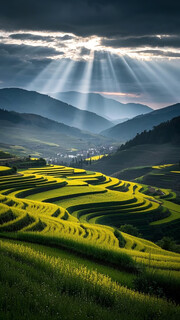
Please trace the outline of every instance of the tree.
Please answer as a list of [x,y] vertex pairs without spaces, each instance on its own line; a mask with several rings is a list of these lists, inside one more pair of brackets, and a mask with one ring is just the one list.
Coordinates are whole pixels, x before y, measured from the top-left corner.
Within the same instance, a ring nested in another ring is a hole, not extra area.
[[17,167],[15,166],[12,167],[14,173],[18,172],[17,171]]
[[125,224],[120,226],[120,231],[127,233],[134,236],[141,237],[141,235],[138,230],[137,227],[134,226],[129,224]]
[[170,237],[164,236],[162,239],[157,242],[157,246],[158,244],[162,249],[172,251],[176,251],[176,242]]

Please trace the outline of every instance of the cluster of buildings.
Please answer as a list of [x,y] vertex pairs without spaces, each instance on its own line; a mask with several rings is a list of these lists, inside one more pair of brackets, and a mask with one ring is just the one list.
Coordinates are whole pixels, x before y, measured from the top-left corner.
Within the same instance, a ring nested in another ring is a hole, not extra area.
[[109,154],[115,151],[116,149],[116,147],[112,146],[100,146],[98,147],[93,147],[89,148],[86,150],[82,150],[72,149],[69,151],[58,153],[57,153],[55,157],[46,158],[47,162],[50,164],[69,165],[76,165],[80,163],[82,163],[82,161],[87,161],[85,160],[94,156]]

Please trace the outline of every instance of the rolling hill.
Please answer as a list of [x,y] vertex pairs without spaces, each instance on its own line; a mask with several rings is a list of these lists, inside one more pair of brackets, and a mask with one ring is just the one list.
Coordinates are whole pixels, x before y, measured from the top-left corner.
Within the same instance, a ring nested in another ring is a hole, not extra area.
[[170,143],[165,144],[146,144],[134,146],[126,150],[119,151],[107,157],[103,157],[102,159],[97,161],[98,162],[93,161],[92,164],[86,167],[89,170],[94,170],[102,172],[109,175],[112,175],[117,172],[124,169],[142,166],[146,166],[162,164],[167,163],[179,163],[179,145],[173,145]]
[[176,144],[180,144],[180,116],[176,117],[169,121],[161,123],[160,125],[156,126],[151,130],[150,131],[146,131],[146,130],[141,133],[136,135],[136,137],[131,140],[126,142],[125,144],[120,147],[120,150],[125,150],[131,147],[136,145],[147,144],[151,144],[155,143],[156,144],[169,143]]
[[110,141],[102,136],[85,132],[73,127],[68,126],[35,114],[19,113],[0,109],[0,142],[3,143],[13,145],[18,145],[23,147],[28,148],[30,153],[34,151],[40,153],[41,156],[53,155],[59,152],[71,149],[72,148],[86,148],[91,146],[95,146],[101,144],[105,144]]
[[117,139],[121,143],[126,141],[135,137],[137,133],[141,133],[145,130],[149,130],[153,128],[153,126],[155,126],[165,121],[171,120],[171,119],[175,117],[180,116],[180,103],[177,103],[177,104],[160,109],[151,112],[147,114],[138,116],[123,123],[117,125],[111,128],[101,132],[105,136]]
[[111,120],[115,120],[119,119],[119,122],[121,122],[121,119],[128,118],[132,118],[138,115],[147,113],[153,111],[150,107],[141,104],[131,103],[124,104],[112,99],[106,98],[100,94],[94,93],[82,93],[74,91],[69,91],[67,92],[60,92],[50,93],[51,96],[55,98],[70,104],[80,109],[90,111],[96,113],[101,116]]
[[[142,166],[148,166],[160,164],[165,163],[178,163],[180,159],[179,155],[180,135],[180,117],[176,117],[170,121],[164,122],[159,125],[154,127],[153,130],[145,131],[140,134],[136,135],[135,139],[128,141],[117,150],[117,152],[94,163],[90,166],[92,170],[100,171],[107,174],[113,174],[127,168],[132,168]],[[143,175],[144,173],[144,167],[143,169]],[[128,179],[130,177],[127,175]]]
[[97,133],[113,125],[110,121],[92,112],[79,110],[79,109],[61,101],[55,99],[43,94],[38,93],[34,91],[28,91],[23,89],[15,88],[7,88],[3,89],[0,89],[0,107],[10,111],[23,112],[28,113],[32,113],[40,115],[48,118],[80,129],[85,130],[92,132]]

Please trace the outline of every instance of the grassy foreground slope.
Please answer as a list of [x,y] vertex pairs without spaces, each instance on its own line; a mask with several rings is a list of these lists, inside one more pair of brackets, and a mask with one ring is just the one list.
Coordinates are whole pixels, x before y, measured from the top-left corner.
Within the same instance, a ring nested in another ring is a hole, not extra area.
[[[168,228],[178,226],[179,218],[172,219],[173,213],[162,202],[162,198],[166,197],[166,201],[169,205],[174,201],[171,195],[171,191],[166,190],[166,194],[156,196],[144,194],[148,191],[137,182],[129,182],[106,176],[100,173],[88,172],[82,169],[76,169],[60,166],[49,166],[41,168],[33,168],[20,173],[0,177],[0,210],[1,290],[2,296],[0,313],[3,319],[16,319],[49,319],[50,315],[52,319],[98,319],[100,312],[103,319],[167,319],[177,319],[179,315],[179,307],[174,304],[178,303],[180,258],[179,254],[164,250],[149,240],[158,231],[164,219],[168,219],[166,223]],[[138,226],[140,230],[147,239],[139,238],[120,232],[119,227],[125,223],[130,223]]]

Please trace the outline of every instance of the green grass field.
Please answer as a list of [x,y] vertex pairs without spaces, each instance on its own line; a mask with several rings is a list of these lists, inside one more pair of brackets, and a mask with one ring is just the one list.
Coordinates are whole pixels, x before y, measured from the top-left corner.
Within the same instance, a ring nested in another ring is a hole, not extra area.
[[[60,166],[51,166],[29,169],[13,175],[9,168],[0,171],[5,172],[0,178],[0,231],[1,287],[0,318],[5,319],[73,319],[149,319],[176,319],[180,316],[179,301],[180,277],[180,254],[164,250],[151,241],[163,233],[168,236],[171,231],[179,242],[179,224],[180,206],[177,202],[176,193],[164,188],[158,193],[148,187],[137,182],[131,182],[109,177],[100,173]],[[142,234],[142,238],[131,235],[120,231],[120,225],[131,224],[137,227]],[[164,168],[154,168],[154,170],[170,170],[174,167],[168,166]]]

